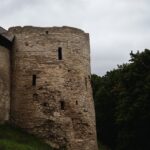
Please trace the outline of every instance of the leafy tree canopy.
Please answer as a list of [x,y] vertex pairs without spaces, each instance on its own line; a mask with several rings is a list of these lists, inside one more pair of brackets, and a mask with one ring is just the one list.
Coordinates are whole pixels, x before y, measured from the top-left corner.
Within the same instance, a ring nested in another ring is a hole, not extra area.
[[104,144],[109,145],[112,149],[119,150],[145,150],[150,149],[150,142],[149,144],[150,136],[150,77],[150,50],[146,49],[142,52],[135,53],[131,52],[130,54],[131,60],[130,58],[130,63],[119,65],[117,69],[107,72],[105,76],[101,77],[96,75],[92,75],[93,96],[94,96],[96,112],[97,126],[98,137]]

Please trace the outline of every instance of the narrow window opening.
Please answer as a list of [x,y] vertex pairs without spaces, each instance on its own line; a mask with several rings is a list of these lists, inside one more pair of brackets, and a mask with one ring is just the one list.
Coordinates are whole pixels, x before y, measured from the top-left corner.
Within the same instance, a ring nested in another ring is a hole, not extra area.
[[33,95],[33,100],[36,101],[38,100],[38,95],[39,94],[35,93]]
[[76,105],[78,105],[78,101],[76,101]]
[[28,42],[25,42],[25,46],[28,46],[29,45]]
[[32,85],[35,86],[36,86],[36,75],[33,75],[32,78]]
[[65,102],[64,101],[60,101],[60,104],[61,110],[64,110],[65,106]]
[[58,49],[58,59],[61,60],[62,60],[62,48],[60,46]]
[[50,32],[47,31],[44,33],[48,34]]
[[85,84],[87,90],[87,78],[85,78]]
[[88,76],[89,78],[90,86],[92,83],[91,76],[90,75]]
[[41,104],[45,107],[48,107],[49,106],[47,102],[45,102]]

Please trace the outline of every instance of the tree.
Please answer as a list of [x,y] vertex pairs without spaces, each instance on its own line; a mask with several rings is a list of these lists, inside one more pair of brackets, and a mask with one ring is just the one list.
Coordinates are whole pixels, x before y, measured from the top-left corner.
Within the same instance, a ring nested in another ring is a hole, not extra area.
[[116,69],[106,73],[106,75],[102,77],[98,77],[97,75],[93,75],[92,78],[93,91],[95,102],[96,113],[97,125],[98,136],[101,141],[105,144],[109,145],[112,149],[119,150],[134,150],[132,149],[141,150],[145,150],[150,149],[150,143],[149,145],[150,135],[150,93],[150,50],[146,49],[145,51],[140,53],[138,52],[134,54],[132,51],[130,54],[131,58],[130,63],[121,65]]

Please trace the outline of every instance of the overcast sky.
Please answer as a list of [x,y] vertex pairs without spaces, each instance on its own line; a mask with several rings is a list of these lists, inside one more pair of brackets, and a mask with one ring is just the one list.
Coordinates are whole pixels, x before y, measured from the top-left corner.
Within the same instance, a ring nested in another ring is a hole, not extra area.
[[91,45],[91,56],[92,72],[100,75],[104,75],[108,71],[114,69],[119,64],[126,63],[129,59],[129,54],[132,49],[135,53],[138,50],[142,51],[146,48],[150,48],[150,0],[1,0],[0,7],[0,26],[1,26],[7,29],[7,27],[20,25],[21,26],[27,25],[42,26],[61,26],[65,25],[80,28],[90,33]]

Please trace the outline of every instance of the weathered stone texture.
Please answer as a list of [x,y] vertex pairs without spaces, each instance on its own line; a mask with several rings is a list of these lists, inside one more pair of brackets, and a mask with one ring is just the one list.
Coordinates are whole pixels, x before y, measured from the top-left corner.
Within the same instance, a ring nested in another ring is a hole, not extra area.
[[9,53],[10,51],[4,47],[2,46],[0,46],[0,123],[7,121],[8,121],[9,117],[9,112],[10,106],[9,108],[10,102],[10,57]]
[[[93,102],[91,84],[90,54],[89,35],[81,30],[74,28],[66,27],[41,28],[28,26],[29,27],[14,27],[9,29],[9,34],[15,36],[11,53],[12,66],[11,75],[12,79],[11,90],[11,110],[10,115],[11,122],[38,136],[44,139],[48,143],[57,149],[64,150],[97,150],[94,106]],[[3,87],[0,86],[0,93]]]

